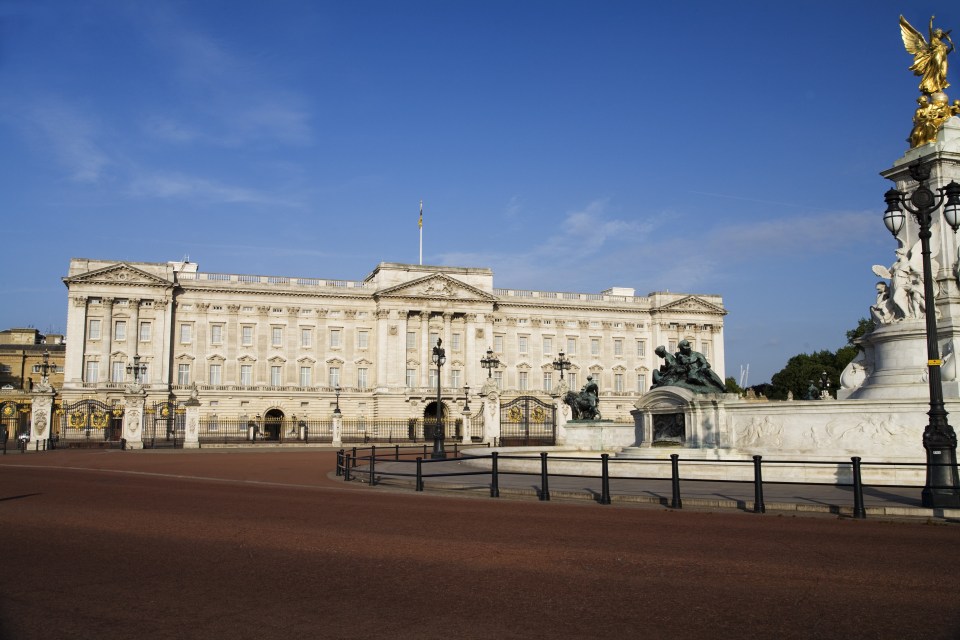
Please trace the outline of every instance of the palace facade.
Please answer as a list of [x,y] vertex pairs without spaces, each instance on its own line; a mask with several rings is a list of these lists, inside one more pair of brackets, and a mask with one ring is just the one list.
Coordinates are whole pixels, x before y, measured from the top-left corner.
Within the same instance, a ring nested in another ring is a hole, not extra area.
[[[597,294],[534,291],[495,288],[491,269],[381,263],[363,280],[352,281],[200,272],[195,262],[144,263],[72,258],[66,282],[69,302],[62,403],[92,398],[112,405],[121,403],[131,378],[131,364],[138,363],[148,402],[184,402],[195,392],[204,413],[233,419],[256,415],[327,417],[338,404],[345,417],[421,418],[437,408],[437,367],[430,361],[433,348],[441,338],[447,361],[440,369],[440,396],[444,409],[461,406],[468,392],[473,400],[491,375],[505,398],[533,394],[547,399],[563,374],[570,389],[579,389],[591,374],[599,383],[605,419],[629,420],[634,401],[650,387],[652,371],[661,364],[653,349],[662,344],[673,353],[679,340],[687,339],[708,358],[720,377],[724,376],[723,306],[720,296],[659,292],[637,297],[632,289],[612,288]],[[491,370],[481,366],[489,351],[501,364]],[[570,367],[559,372],[554,365],[562,355]]]

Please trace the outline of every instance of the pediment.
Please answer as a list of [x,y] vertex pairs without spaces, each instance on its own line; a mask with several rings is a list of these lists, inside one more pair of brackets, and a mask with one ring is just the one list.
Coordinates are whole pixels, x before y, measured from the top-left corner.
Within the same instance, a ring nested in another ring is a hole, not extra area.
[[680,312],[686,314],[695,314],[726,315],[727,311],[721,307],[708,302],[695,295],[690,295],[662,306],[656,309],[657,313],[670,312]]
[[376,294],[379,298],[388,297],[411,298],[434,300],[467,300],[474,301],[495,302],[498,298],[477,288],[443,274],[434,274],[429,276],[384,289]]
[[78,284],[123,285],[139,285],[169,287],[174,284],[170,281],[159,277],[125,263],[118,263],[113,265],[71,277],[64,278],[64,282],[69,285]]

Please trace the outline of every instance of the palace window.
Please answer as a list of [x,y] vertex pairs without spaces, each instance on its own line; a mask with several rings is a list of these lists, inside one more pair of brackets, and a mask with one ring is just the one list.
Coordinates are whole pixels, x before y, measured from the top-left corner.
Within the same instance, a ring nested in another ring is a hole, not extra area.
[[366,390],[368,387],[368,369],[362,367],[357,369],[357,387],[362,390]]
[[222,384],[222,364],[209,364],[209,385],[218,385]]
[[278,387],[282,385],[282,367],[278,365],[272,365],[270,368],[270,386]]
[[180,324],[180,343],[184,344],[188,344],[192,342],[192,328],[193,328],[191,324]]
[[520,371],[518,379],[518,388],[523,391],[528,389],[528,371]]
[[453,369],[451,372],[451,386],[458,389],[461,385],[462,375],[462,371],[458,369]]
[[412,368],[407,368],[405,381],[406,387],[411,388],[416,386],[416,369]]
[[614,350],[614,356],[623,356],[623,339],[619,338],[615,338],[613,342]]
[[573,337],[568,337],[566,341],[567,345],[566,355],[571,356],[575,356],[577,353],[577,338]]
[[151,322],[147,321],[141,321],[139,327],[139,342],[149,342],[151,339],[151,328],[152,330]]
[[340,382],[340,368],[335,366],[329,368],[329,386],[334,387],[339,386]]
[[637,357],[641,358],[645,357],[646,345],[646,340],[637,340]]
[[543,355],[549,355],[553,353],[553,337],[543,337]]
[[312,347],[312,329],[308,328],[301,328],[301,347],[308,348]]
[[543,372],[543,391],[548,392],[552,391],[553,379],[552,372]]
[[330,348],[337,348],[341,347],[341,335],[342,331],[338,328],[333,328],[335,329],[330,329]]
[[575,390],[580,388],[578,381],[578,374],[575,372],[567,372],[567,378],[569,381],[569,387]]
[[451,336],[451,349],[454,351],[460,351],[462,347],[461,348],[462,343],[461,334],[459,333],[453,333]]
[[600,338],[591,338],[590,342],[591,356],[600,356]]
[[357,334],[357,345],[359,349],[369,349],[369,330],[359,330]]
[[223,328],[224,328],[222,324],[212,324],[211,327],[211,344],[221,344],[223,341]]
[[614,376],[614,392],[624,392],[624,377],[622,373],[616,373]]
[[190,363],[179,363],[177,373],[177,384],[181,386],[185,386],[190,384]]
[[88,339],[93,340],[99,340],[101,336],[101,320],[97,319],[91,319],[89,322]]
[[283,327],[271,327],[271,345],[274,347],[278,347],[282,346],[283,340]]
[[495,370],[493,373],[493,378],[498,389],[503,389],[503,370]]
[[494,335],[494,341],[493,350],[497,353],[503,353],[504,349],[504,335]]
[[312,372],[311,367],[307,366],[300,366],[299,382],[299,386],[303,387],[307,387],[311,386],[312,382]]
[[243,386],[252,386],[253,382],[253,366],[250,364],[242,364],[240,368],[240,384]]
[[114,339],[118,341],[126,341],[126,321],[122,320],[115,321],[114,330]]
[[518,336],[518,352],[525,355],[528,351],[528,336]]
[[409,350],[416,350],[416,332],[411,331],[406,333],[406,348]]
[[125,366],[123,362],[119,361],[113,361],[111,364],[111,381],[116,383],[123,382],[124,378]]
[[86,364],[84,382],[91,383],[95,383],[98,381],[98,377],[99,361],[88,361]]
[[244,346],[253,346],[254,325],[243,325],[241,328],[241,344]]
[[637,377],[637,392],[642,394],[647,391],[648,387],[647,381],[647,377],[645,373],[640,373]]

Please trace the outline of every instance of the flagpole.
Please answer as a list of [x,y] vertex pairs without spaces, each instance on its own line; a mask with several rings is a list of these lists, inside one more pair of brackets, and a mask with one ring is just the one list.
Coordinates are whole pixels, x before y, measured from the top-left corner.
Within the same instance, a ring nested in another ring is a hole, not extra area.
[[420,204],[420,215],[418,224],[419,230],[419,263],[422,267],[423,263],[423,238],[422,234],[423,220],[423,202],[421,199]]

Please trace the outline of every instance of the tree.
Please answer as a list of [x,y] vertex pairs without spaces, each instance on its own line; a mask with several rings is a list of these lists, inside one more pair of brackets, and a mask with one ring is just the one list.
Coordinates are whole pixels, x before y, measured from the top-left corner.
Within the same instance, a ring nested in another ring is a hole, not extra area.
[[811,383],[820,388],[822,374],[826,373],[832,390],[839,388],[840,376],[844,369],[854,358],[860,350],[859,346],[854,344],[855,340],[873,330],[874,322],[861,317],[856,328],[846,332],[847,344],[834,352],[823,350],[809,354],[799,354],[791,358],[783,369],[771,377],[772,388],[768,396],[773,399],[786,399],[791,391],[795,399],[802,399],[806,397]]
[[726,393],[734,393],[738,395],[742,395],[744,390],[740,387],[735,378],[729,375],[725,380]]

